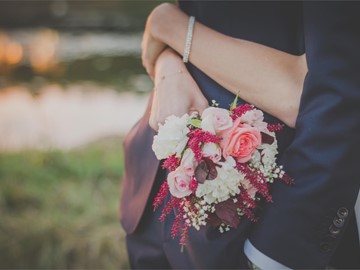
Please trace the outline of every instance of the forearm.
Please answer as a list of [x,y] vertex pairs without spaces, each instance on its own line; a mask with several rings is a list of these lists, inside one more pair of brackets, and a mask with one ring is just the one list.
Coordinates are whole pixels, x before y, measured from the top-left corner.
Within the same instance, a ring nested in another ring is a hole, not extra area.
[[[217,32],[199,23],[195,24],[190,56],[191,62],[209,76],[230,91],[267,112],[277,117],[288,125],[293,127],[297,115],[304,76],[306,71],[306,64],[303,57],[294,56],[275,49],[248,41],[233,38]],[[151,30],[154,36],[168,45],[181,54],[183,53],[188,23],[188,16],[172,5],[168,4],[153,13]]]

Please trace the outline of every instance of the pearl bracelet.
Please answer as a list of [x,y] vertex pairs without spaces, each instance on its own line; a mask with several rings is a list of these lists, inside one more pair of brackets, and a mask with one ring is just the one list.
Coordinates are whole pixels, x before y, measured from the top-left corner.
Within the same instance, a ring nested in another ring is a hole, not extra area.
[[184,63],[188,63],[190,52],[192,41],[194,24],[195,22],[195,18],[194,16],[190,16],[189,20],[188,25],[187,33],[185,46],[183,56],[183,61]]

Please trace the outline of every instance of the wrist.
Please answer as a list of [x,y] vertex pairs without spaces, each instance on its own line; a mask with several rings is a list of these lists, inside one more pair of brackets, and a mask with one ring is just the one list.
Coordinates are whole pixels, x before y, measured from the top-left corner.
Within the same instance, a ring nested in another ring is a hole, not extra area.
[[182,62],[182,58],[174,51],[170,48],[165,49],[158,58],[156,62],[155,69],[155,77],[159,77],[170,74],[177,73],[180,71],[184,72],[185,70],[186,72],[186,67],[184,63]]
[[159,70],[173,70],[181,68],[185,69],[185,65],[182,61],[181,57],[177,54],[175,53],[171,50],[164,50],[166,51],[162,52],[158,59],[157,59],[155,67],[155,72],[157,72]]

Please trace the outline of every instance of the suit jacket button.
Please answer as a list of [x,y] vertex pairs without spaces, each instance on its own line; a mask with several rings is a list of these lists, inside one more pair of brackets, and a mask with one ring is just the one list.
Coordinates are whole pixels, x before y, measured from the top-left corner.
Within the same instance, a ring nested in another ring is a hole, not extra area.
[[334,236],[339,234],[340,233],[340,229],[336,227],[332,224],[329,228],[329,233],[330,231],[331,235],[335,235]]
[[346,218],[348,216],[349,212],[347,208],[343,207],[339,208],[337,212],[337,216],[340,218]]
[[335,217],[333,221],[333,225],[337,228],[339,228],[343,227],[344,223],[345,223],[345,219],[337,217]]
[[325,252],[329,252],[331,249],[329,244],[324,242],[320,244],[320,249]]
[[326,235],[326,236],[323,240],[323,242],[328,243],[332,243],[336,240],[336,236],[330,234]]

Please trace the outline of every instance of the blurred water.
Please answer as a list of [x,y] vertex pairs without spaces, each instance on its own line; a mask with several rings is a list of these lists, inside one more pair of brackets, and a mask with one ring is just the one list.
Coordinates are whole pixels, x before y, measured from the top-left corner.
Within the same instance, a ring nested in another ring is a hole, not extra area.
[[143,113],[152,83],[141,66],[140,53],[141,33],[122,34],[111,32],[65,31],[58,31],[47,28],[31,28],[0,32],[0,151],[10,151],[31,148],[48,148],[71,149],[108,136],[123,136]]
[[148,95],[136,95],[128,92],[119,93],[110,88],[99,88],[94,85],[82,85],[72,85],[66,90],[57,85],[49,85],[41,89],[40,95],[34,96],[25,88],[18,87],[14,88],[9,88],[0,93],[0,151],[15,151],[25,149],[54,149],[72,149],[105,137],[124,135],[144,112]]

